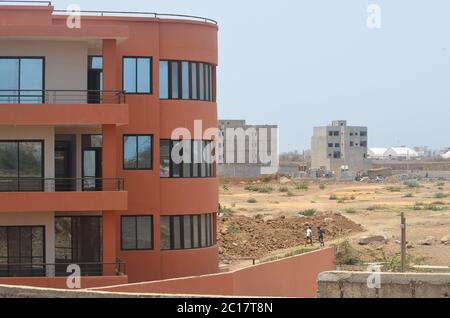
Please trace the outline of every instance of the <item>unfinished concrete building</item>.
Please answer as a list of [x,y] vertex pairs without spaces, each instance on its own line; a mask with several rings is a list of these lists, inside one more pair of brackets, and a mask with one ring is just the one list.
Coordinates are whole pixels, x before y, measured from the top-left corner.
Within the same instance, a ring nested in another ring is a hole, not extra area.
[[348,177],[354,177],[358,174],[367,172],[369,166],[369,162],[367,157],[368,145],[368,132],[367,127],[357,126],[347,126],[347,121],[342,120],[338,121],[333,121],[331,125],[322,127],[315,127],[313,136],[311,142],[311,168],[313,172],[318,170],[332,173],[337,177],[341,178]]
[[218,159],[217,171],[219,176],[230,177],[258,177],[265,173],[263,167],[278,166],[278,125],[248,125],[245,120],[219,120],[218,126],[219,132],[219,139],[217,143],[217,161]]

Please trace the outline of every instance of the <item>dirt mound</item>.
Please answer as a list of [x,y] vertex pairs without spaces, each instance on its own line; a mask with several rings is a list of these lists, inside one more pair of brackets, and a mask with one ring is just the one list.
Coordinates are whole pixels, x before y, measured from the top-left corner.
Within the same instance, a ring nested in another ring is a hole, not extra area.
[[317,226],[321,226],[325,233],[325,241],[334,239],[348,235],[354,232],[358,232],[363,230],[362,226],[355,223],[340,214],[334,213],[321,213],[311,217],[281,217],[273,219],[270,217],[264,217],[260,215],[253,217],[239,216],[223,217],[219,219],[218,242],[222,258],[232,258],[261,257],[275,251],[303,245],[305,244],[307,227],[312,225],[313,231],[313,240],[317,243]]

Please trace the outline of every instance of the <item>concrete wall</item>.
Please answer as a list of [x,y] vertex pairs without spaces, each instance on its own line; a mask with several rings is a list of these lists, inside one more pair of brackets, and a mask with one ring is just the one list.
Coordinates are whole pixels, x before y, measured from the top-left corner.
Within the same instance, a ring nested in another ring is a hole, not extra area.
[[0,126],[0,140],[44,140],[44,178],[54,178],[54,166],[55,162],[54,155],[54,151],[55,147],[54,142],[54,126]]
[[202,295],[243,296],[296,297],[308,297],[312,298],[317,296],[317,275],[325,270],[334,268],[334,249],[324,249],[322,250],[250,267],[237,271],[226,273],[202,276],[151,282],[108,287],[95,289],[100,291],[134,293],[150,293]]
[[372,273],[356,272],[326,272],[320,274],[318,278],[319,294],[319,298],[450,298],[450,274],[431,274],[409,273],[380,273],[380,289],[368,288],[367,282]]
[[41,57],[45,57],[45,89],[50,90],[87,90],[87,84],[88,42],[66,41],[68,42],[58,41],[26,40],[22,41],[18,40],[0,40],[0,56],[12,56],[23,57],[28,56]]
[[261,177],[261,166],[257,165],[247,164],[217,164],[217,175],[220,177],[247,177],[251,178],[256,177]]
[[32,225],[37,226],[45,226],[45,259],[46,263],[55,264],[55,235],[54,216],[54,212],[45,212],[43,213],[0,213],[0,224],[3,226],[28,226]]

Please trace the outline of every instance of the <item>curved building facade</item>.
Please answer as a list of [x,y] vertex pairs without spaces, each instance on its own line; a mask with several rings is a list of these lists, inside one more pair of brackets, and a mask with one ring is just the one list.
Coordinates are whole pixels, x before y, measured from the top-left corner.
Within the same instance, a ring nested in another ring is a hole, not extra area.
[[[216,243],[216,218],[218,210],[218,183],[214,158],[214,131],[217,127],[216,70],[218,63],[217,24],[207,19],[145,15],[83,13],[79,19],[57,11],[50,5],[0,6],[0,74],[0,112],[0,267],[0,283],[19,277],[29,279],[30,285],[53,286],[49,281],[64,277],[70,264],[78,264],[84,281],[92,277],[109,279],[102,285],[111,284],[111,278],[127,279],[129,283],[214,273],[218,271],[218,249]],[[183,162],[173,157],[175,153],[181,154]]]

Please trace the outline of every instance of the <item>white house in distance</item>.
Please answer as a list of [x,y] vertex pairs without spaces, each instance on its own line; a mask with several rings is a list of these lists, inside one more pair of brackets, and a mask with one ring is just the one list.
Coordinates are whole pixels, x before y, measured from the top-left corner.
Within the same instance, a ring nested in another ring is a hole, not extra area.
[[389,148],[369,148],[368,153],[370,158],[372,159],[387,160],[391,159],[396,160],[409,160],[418,158],[419,154],[414,150],[408,147],[391,147]]
[[441,154],[441,157],[444,159],[450,159],[450,151],[447,152],[443,154]]

